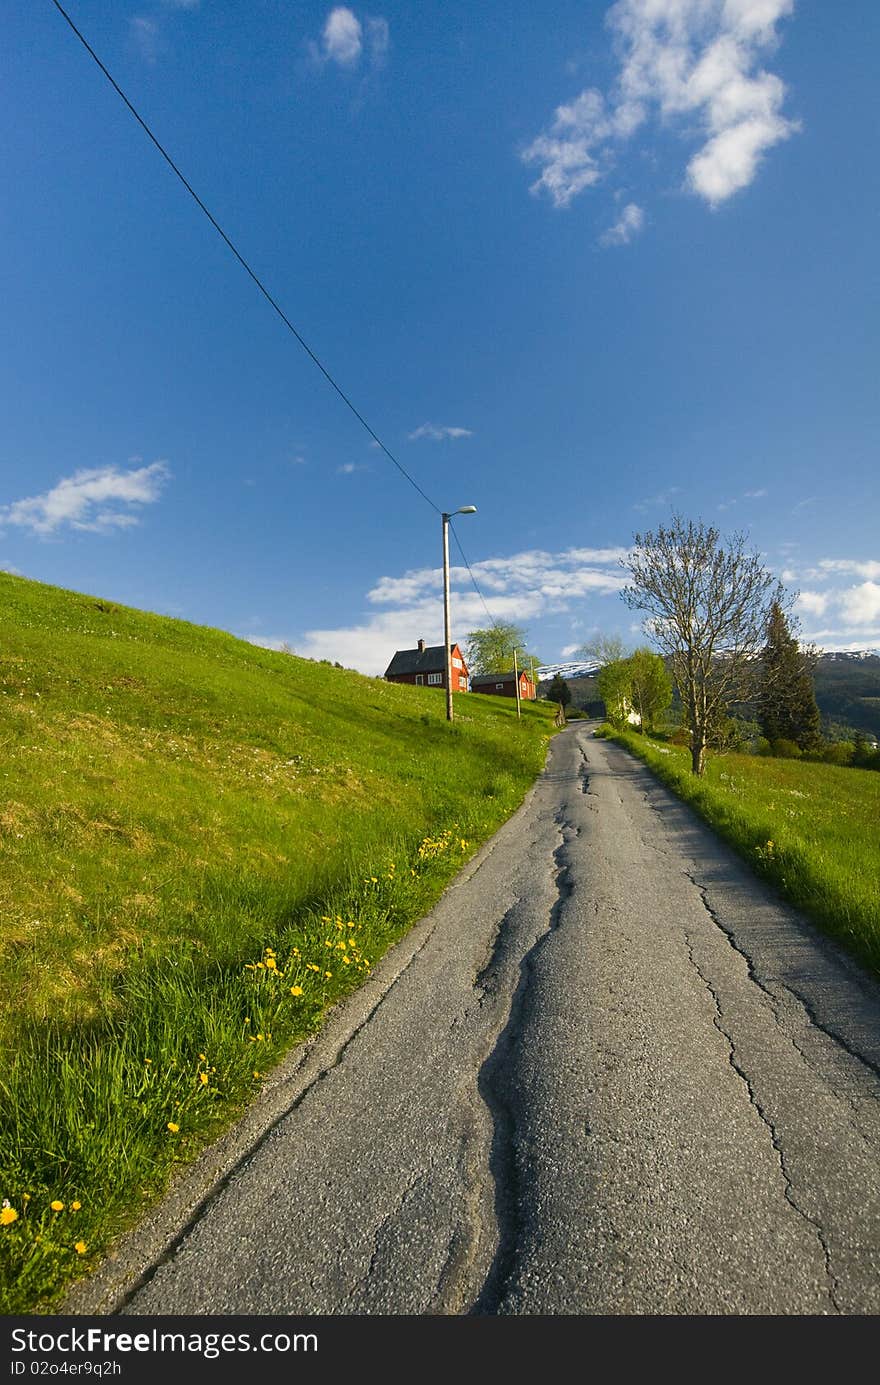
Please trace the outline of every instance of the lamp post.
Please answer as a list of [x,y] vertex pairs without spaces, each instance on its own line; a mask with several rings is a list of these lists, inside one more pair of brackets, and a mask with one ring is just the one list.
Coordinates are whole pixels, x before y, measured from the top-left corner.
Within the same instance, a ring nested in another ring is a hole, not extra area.
[[519,680],[519,673],[517,661],[517,646],[514,644],[513,651],[514,672],[515,686],[515,692],[517,712],[517,718],[521,721],[521,700]]
[[446,719],[451,722],[453,718],[451,653],[450,644],[450,613],[448,523],[454,514],[471,514],[476,512],[476,507],[472,505],[461,507],[454,512],[442,512],[443,572],[444,624],[445,675],[446,691]]

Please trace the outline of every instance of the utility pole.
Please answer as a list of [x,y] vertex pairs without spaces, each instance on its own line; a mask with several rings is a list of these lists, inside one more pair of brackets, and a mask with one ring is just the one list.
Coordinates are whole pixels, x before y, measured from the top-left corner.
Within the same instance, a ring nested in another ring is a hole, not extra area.
[[442,512],[443,589],[444,613],[444,660],[446,695],[446,720],[453,722],[452,675],[451,652],[450,616],[449,563],[448,524],[453,514],[470,514],[476,512],[476,506],[465,506],[452,513]]
[[514,670],[517,713],[518,720],[521,720],[521,703],[519,679],[517,661],[517,650],[515,645],[513,651]]
[[453,707],[451,674],[450,619],[449,556],[448,533],[448,526],[450,515],[444,512],[442,516],[443,548],[443,590],[444,612],[444,643],[446,706],[446,718],[450,723],[453,719]]

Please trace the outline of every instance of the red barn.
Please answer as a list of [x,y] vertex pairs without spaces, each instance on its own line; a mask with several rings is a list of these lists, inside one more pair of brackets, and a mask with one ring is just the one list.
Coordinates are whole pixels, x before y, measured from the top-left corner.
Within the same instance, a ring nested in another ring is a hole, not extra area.
[[[516,697],[516,678],[514,672],[512,671],[492,674],[476,675],[471,679],[471,688],[473,692],[499,696]],[[520,699],[533,701],[536,697],[536,686],[527,670],[520,670],[518,676],[520,688]]]
[[[444,645],[426,647],[424,639],[419,639],[416,649],[396,651],[384,674],[386,680],[398,683],[442,687],[446,686]],[[451,666],[451,684],[453,693],[471,691],[468,670],[459,646],[455,642],[450,646]]]

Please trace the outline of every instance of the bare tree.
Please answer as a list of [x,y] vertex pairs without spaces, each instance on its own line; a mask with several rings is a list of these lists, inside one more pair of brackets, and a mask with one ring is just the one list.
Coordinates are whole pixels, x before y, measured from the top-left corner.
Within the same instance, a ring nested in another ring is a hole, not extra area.
[[709,732],[733,703],[747,699],[760,672],[760,659],[771,604],[783,601],[782,588],[739,532],[723,544],[718,529],[675,516],[669,526],[634,536],[633,550],[621,563],[631,578],[621,595],[628,607],[646,612],[645,630],[669,660],[691,735],[692,773],[702,775]]
[[589,641],[580,646],[579,652],[583,658],[594,660],[603,666],[618,662],[627,657],[629,651],[622,638],[618,635],[596,631]]

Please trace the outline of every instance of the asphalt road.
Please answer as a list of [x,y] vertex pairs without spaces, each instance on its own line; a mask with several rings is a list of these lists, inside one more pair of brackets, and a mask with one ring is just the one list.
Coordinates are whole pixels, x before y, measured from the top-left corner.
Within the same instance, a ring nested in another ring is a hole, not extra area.
[[778,899],[631,758],[575,723],[554,739],[546,769],[527,801],[313,1043],[292,1055],[242,1125],[200,1161],[159,1211],[90,1282],[76,1290],[64,1312],[143,1314],[450,1314],[455,1315],[876,1314],[880,1305],[880,987]]

